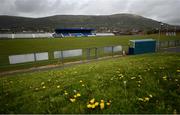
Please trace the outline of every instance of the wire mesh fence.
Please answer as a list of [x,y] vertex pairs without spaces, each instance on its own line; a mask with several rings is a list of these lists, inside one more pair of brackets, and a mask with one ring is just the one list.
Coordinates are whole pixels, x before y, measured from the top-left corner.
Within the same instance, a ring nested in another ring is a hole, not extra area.
[[0,34],[0,39],[9,39],[22,38],[30,38],[28,39],[37,38],[52,38],[52,36],[53,38],[52,33],[18,33],[14,34]]
[[[119,46],[114,46],[96,47],[86,48],[80,49],[62,50],[51,51],[41,52],[34,52],[25,54],[11,55],[6,55],[0,56],[0,67],[5,66],[12,65],[33,64],[40,64],[42,65],[55,63],[60,64],[67,63],[65,62],[83,61],[88,60],[97,59],[108,56],[122,55],[126,53],[127,55],[129,46],[125,46],[117,45]],[[172,40],[170,41],[159,41],[161,42],[157,43],[157,47],[161,49],[164,48],[180,46],[180,40]],[[4,61],[1,61],[2,60]]]
[[34,63],[43,62],[41,63],[47,62],[47,61],[51,63],[51,62],[62,63],[62,64],[67,62],[80,61],[87,60],[96,59],[107,56],[122,55],[123,47],[119,45],[120,46],[114,46],[100,47],[96,47],[80,49],[64,50],[60,50],[45,52],[35,52],[24,54],[11,55],[3,56],[2,57],[7,59],[2,59],[4,60],[3,63],[0,63],[0,66],[13,65],[19,64]]
[[157,42],[157,46],[161,49],[164,48],[173,47],[180,46],[180,40],[172,40],[168,41],[160,41],[158,44]]

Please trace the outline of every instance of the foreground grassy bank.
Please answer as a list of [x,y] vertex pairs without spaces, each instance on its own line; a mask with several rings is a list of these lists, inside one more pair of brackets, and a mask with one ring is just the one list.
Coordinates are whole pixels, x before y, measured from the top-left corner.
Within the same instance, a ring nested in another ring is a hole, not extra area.
[[180,54],[159,53],[157,54],[150,54],[134,56],[124,57],[116,59],[112,59],[107,61],[102,61],[95,63],[85,64],[60,70],[49,71],[19,74],[0,78],[0,113],[180,113],[180,64]]

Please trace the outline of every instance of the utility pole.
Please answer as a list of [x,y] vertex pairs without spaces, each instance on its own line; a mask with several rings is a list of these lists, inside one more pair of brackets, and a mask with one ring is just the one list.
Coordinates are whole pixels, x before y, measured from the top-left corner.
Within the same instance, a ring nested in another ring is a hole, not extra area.
[[160,48],[160,41],[161,33],[161,29],[164,24],[161,22],[159,22],[159,31],[158,44],[158,51]]

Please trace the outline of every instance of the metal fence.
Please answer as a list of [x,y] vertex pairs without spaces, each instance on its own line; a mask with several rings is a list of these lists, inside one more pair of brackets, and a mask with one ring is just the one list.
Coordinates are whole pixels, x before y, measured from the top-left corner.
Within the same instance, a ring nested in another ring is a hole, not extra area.
[[[44,63],[44,62],[53,63],[62,63],[62,64],[66,62],[81,61],[86,60],[97,59],[102,57],[118,55],[122,55],[129,52],[128,51],[129,46],[123,46],[119,45],[117,46],[113,46],[99,47],[95,47],[80,49],[63,50],[59,50],[51,51],[30,53],[24,54],[10,55],[4,56],[4,58],[7,57],[6,61],[1,62],[0,65],[1,66],[3,66],[15,64],[21,64],[41,62]],[[161,49],[165,48],[172,47],[180,46],[180,40],[173,40],[169,41],[161,41],[158,43],[157,44],[157,48]],[[159,51],[161,50],[156,50]]]
[[158,43],[157,44],[157,48],[161,49],[164,48],[173,47],[180,46],[180,40],[171,40],[167,41],[161,41]]
[[101,57],[110,56],[118,55],[122,55],[122,50],[123,50],[122,46],[109,46],[105,47],[96,47],[80,49],[66,50],[57,50],[52,52],[34,53],[21,54],[15,55],[9,55],[8,58],[8,63],[5,63],[5,65],[29,63],[32,63],[40,61],[45,61],[62,63],[76,61],[81,61],[86,60],[97,59]]
[[34,53],[28,54],[14,55],[9,56],[9,64],[16,64],[20,63],[33,62],[37,61],[48,60],[49,59],[48,54],[48,52],[45,52],[41,53]]
[[52,38],[52,36],[53,38],[52,33],[32,33],[28,34],[27,32],[27,34],[23,33],[18,33],[16,34],[0,34],[0,39],[8,39],[6,38],[10,39],[21,38],[31,38],[29,39],[34,38]]

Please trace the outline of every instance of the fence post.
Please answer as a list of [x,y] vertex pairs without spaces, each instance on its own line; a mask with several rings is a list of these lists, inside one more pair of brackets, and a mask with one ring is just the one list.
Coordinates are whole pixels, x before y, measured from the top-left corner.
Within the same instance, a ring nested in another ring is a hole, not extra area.
[[62,64],[64,64],[64,62],[63,51],[61,51],[61,56]]
[[114,55],[114,46],[112,46],[112,58]]
[[168,48],[170,44],[168,40]]
[[14,39],[14,34],[12,34],[12,39]]
[[98,48],[95,48],[95,59],[99,58],[98,57],[98,53],[97,55]]
[[36,53],[34,53],[34,57],[35,63],[37,61],[36,57]]
[[35,34],[32,34],[32,37],[35,38]]
[[174,47],[176,47],[176,39],[174,42]]
[[87,50],[87,60],[91,59],[90,58],[90,48],[87,48],[86,52]]

